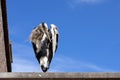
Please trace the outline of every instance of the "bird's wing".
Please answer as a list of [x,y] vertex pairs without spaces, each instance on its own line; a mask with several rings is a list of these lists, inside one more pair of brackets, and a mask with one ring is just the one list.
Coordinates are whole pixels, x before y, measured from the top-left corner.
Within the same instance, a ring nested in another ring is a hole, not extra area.
[[43,30],[43,25],[41,24],[34,29],[33,30],[30,36],[30,40],[32,43],[34,51],[36,54],[36,55],[40,52],[42,44],[46,37],[46,36]]
[[56,51],[58,46],[58,39],[59,35],[58,30],[56,25],[52,24],[49,26],[51,27],[50,30],[50,34],[52,42],[52,47],[53,55]]

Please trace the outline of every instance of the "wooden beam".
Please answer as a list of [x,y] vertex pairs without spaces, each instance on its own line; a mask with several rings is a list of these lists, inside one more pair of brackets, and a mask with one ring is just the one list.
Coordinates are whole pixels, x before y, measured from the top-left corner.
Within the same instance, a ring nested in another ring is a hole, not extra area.
[[11,68],[10,53],[9,52],[9,40],[8,27],[7,14],[6,0],[1,0],[2,13],[3,23],[3,28],[4,32],[3,30],[4,34],[4,37],[5,47],[6,59],[7,63],[6,61],[7,65],[7,72],[11,72],[12,71]]
[[8,30],[7,17],[6,2],[6,0],[0,0],[0,72],[11,72],[11,61],[12,59],[10,57],[9,40]]
[[27,79],[32,80],[47,80],[45,79],[50,80],[57,80],[61,79],[68,80],[91,80],[91,79],[95,80],[99,79],[100,80],[104,79],[105,80],[117,79],[120,80],[120,73],[106,73],[108,72],[104,73],[97,73],[93,72],[85,73],[71,73],[73,72],[69,73],[33,73],[35,72],[28,73],[24,73],[20,72],[22,73],[16,72],[12,73],[0,73],[0,79],[5,80],[3,79],[8,80],[29,80]]
[[4,30],[3,23],[4,25],[3,20],[3,18],[2,13],[3,15],[2,10],[3,10],[1,4],[2,4],[2,0],[0,0],[0,72],[7,72],[7,62],[6,57],[6,53],[5,49],[6,51],[5,47],[5,43],[4,39],[5,41],[4,34]]

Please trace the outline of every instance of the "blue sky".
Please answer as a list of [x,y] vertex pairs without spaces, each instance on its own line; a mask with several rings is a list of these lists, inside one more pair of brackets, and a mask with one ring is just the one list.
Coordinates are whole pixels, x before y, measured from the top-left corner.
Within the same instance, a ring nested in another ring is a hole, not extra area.
[[13,65],[12,63],[13,72],[41,72],[41,70],[37,61],[35,57],[34,52],[32,48],[32,46],[29,40],[29,36],[33,28],[42,22],[46,22],[49,25],[53,23],[54,24],[58,26],[60,36],[59,39],[59,43],[57,51],[51,63],[50,67],[49,72],[119,72],[120,70],[120,62],[119,64],[120,58],[119,59],[120,53],[120,0],[51,0],[53,1],[47,0],[7,0],[8,25],[9,29],[9,37],[12,42],[13,52]]

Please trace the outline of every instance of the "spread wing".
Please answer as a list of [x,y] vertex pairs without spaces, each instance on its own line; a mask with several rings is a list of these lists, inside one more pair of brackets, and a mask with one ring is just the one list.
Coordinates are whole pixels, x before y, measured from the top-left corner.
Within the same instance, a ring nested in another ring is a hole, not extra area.
[[[33,30],[30,36],[30,40],[33,46],[34,51],[36,56],[39,62],[40,54],[41,56],[43,52],[44,54],[47,46],[47,44],[48,38],[46,33],[48,32],[47,25],[46,23],[43,23],[41,24],[34,29]],[[46,28],[46,29],[45,30],[45,28]]]
[[56,25],[52,24],[50,26],[50,31],[49,31],[51,39],[52,46],[52,50],[53,54],[56,52],[58,45],[58,41],[59,33]]
[[57,49],[58,43],[58,36],[59,36],[57,27],[53,24],[50,25],[50,28],[48,32],[48,27],[46,23],[43,23],[41,24],[34,29],[33,30],[30,36],[30,40],[33,46],[34,51],[37,59],[40,64],[43,71],[44,72],[46,72],[50,65],[52,59]]

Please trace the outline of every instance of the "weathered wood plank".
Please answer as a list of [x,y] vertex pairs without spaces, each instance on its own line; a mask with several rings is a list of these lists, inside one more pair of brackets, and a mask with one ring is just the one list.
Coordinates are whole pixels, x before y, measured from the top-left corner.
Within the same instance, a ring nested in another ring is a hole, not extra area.
[[3,15],[2,10],[1,2],[2,4],[1,0],[0,1],[0,72],[7,72],[7,65],[6,61],[7,63],[6,56],[5,46],[5,42],[4,39],[5,41],[4,37],[4,33],[3,22],[3,18],[2,13]]
[[13,59],[10,58],[9,45],[9,37],[8,32],[7,17],[6,2],[6,0],[0,0],[0,72],[11,72],[11,60]]
[[93,72],[85,73],[71,73],[73,72],[69,73],[33,73],[35,72],[27,73],[23,73],[16,72],[12,73],[0,73],[0,79],[12,79],[16,80],[20,79],[18,80],[29,79],[35,79],[33,80],[38,79],[42,79],[40,80],[47,79],[66,79],[64,78],[69,79],[120,79],[120,73],[106,73],[108,72],[104,73],[97,73]]

